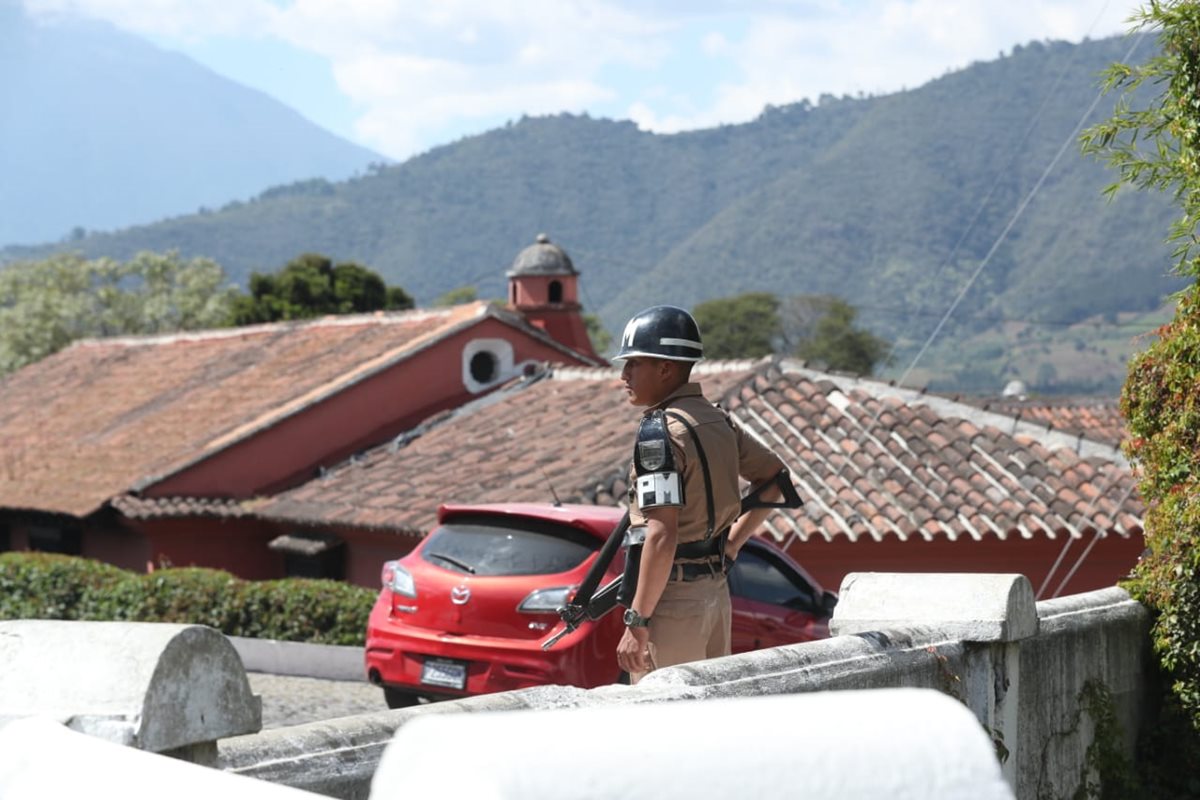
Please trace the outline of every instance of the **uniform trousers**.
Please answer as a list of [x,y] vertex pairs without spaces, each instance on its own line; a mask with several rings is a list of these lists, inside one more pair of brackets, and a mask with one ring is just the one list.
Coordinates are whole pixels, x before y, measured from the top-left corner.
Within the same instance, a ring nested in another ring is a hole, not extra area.
[[[653,612],[649,625],[651,670],[683,663],[722,656],[730,654],[731,604],[726,577],[720,573],[691,581],[669,580]],[[630,681],[635,683],[647,673],[633,673]]]

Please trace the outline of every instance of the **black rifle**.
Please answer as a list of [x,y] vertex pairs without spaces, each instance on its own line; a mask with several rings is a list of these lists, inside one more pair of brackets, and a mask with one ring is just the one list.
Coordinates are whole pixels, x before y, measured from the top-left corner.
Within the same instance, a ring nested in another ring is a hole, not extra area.
[[[548,650],[562,638],[577,629],[587,620],[597,621],[618,606],[619,601],[632,602],[633,591],[621,592],[625,575],[617,577],[598,589],[600,582],[624,540],[630,521],[627,510],[603,546],[577,591],[568,603],[557,610],[565,626],[542,643],[542,650]],[[803,505],[787,470],[783,469],[772,479],[751,490],[741,500],[741,515],[756,508],[796,508]],[[781,502],[762,501],[761,494],[771,486],[777,486],[785,497]],[[637,558],[640,554],[631,554],[628,558]]]

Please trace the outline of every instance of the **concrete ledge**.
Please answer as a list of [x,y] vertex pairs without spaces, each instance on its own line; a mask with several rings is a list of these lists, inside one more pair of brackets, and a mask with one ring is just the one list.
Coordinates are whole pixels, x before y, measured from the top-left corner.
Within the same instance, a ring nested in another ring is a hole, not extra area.
[[31,716],[50,716],[75,730],[145,750],[160,752],[214,742],[220,738],[253,732],[261,729],[261,701],[251,690],[238,655],[223,635],[205,626],[150,623],[21,620],[0,623],[0,720]]
[[1026,576],[1015,574],[936,573],[930,574],[887,573],[851,573],[843,579],[830,629],[837,636],[916,625],[935,626],[944,637],[970,642],[1011,642],[1034,636],[1038,630],[1038,616],[1032,588]]
[[0,726],[0,794],[6,800],[44,800],[48,798],[121,798],[125,800],[156,800],[167,797],[177,800],[313,800],[314,795],[287,787],[262,783],[165,756],[140,751],[74,732],[47,718],[32,717],[8,722]]
[[[328,721],[228,739],[218,743],[217,764],[221,769],[343,798],[367,798],[373,774],[392,735],[425,718],[467,713],[470,717],[576,709],[586,712],[609,710],[624,721],[622,741],[641,724],[632,715],[649,706],[711,705],[738,698],[760,697],[770,707],[734,736],[758,743],[776,722],[827,735],[818,722],[779,711],[789,695],[811,695],[829,691],[903,687],[938,690],[973,713],[977,731],[984,731],[1010,753],[1002,771],[1022,798],[1074,796],[1093,736],[1088,717],[1080,711],[1079,696],[1085,682],[1098,679],[1111,691],[1119,721],[1131,737],[1139,730],[1149,641],[1146,609],[1114,589],[1032,605],[1032,588],[1018,576],[985,576],[979,587],[991,586],[993,632],[1010,635],[1021,631],[1006,627],[1011,606],[1026,630],[1034,626],[1025,613],[1042,615],[1036,635],[1016,643],[964,641],[953,635],[964,627],[959,620],[906,622],[822,640],[661,669],[634,686],[613,685],[591,690],[562,687],[544,687]],[[549,760],[542,747],[574,743],[573,763],[592,760],[617,773],[628,761],[628,749],[608,759],[580,758],[579,742],[565,733],[542,726],[536,744],[539,768]],[[873,710],[859,718],[842,714],[836,724],[860,735],[877,724]],[[892,758],[857,767],[864,771],[892,769]],[[941,576],[904,576],[926,586],[938,583]],[[909,726],[892,741],[906,743],[920,728]],[[459,758],[470,749],[461,741],[454,746]],[[588,731],[589,749],[603,735]],[[803,778],[803,770],[793,770],[791,787]],[[516,740],[508,728],[496,741]],[[571,721],[564,730],[579,730],[586,725]],[[928,741],[947,741],[944,732],[937,732]],[[464,771],[460,765],[452,774],[456,782]],[[847,692],[830,694],[835,704]],[[448,728],[464,723],[459,715]],[[703,774],[715,773],[707,763]]]
[[240,637],[227,637],[240,657],[246,670],[265,673],[346,681],[366,681],[364,662],[364,652],[363,647],[326,645]]
[[1076,614],[1087,613],[1125,606],[1131,606],[1141,609],[1141,613],[1149,613],[1123,589],[1115,587],[1041,601],[1036,604],[1036,610],[1040,621]]
[[653,690],[660,699],[741,697],[768,694],[787,694],[835,689],[839,690],[890,687],[914,687],[937,688],[940,663],[960,668],[964,650],[960,641],[945,639],[937,629],[915,627],[869,632],[745,653],[657,670],[644,678],[636,688],[646,691]]
[[845,637],[764,650],[655,671],[636,686],[613,685],[585,691],[574,687],[546,686],[284,728],[222,740],[218,745],[218,768],[341,798],[364,798],[383,752],[395,732],[419,718],[445,714],[632,706],[701,699],[717,699],[812,692],[827,689],[857,689],[883,686],[939,688],[945,669],[964,671],[964,649],[961,643],[938,641],[934,630],[913,630]]
[[[329,796],[343,798],[367,798],[370,782],[385,748],[399,728],[414,719],[425,716],[540,708],[575,707],[593,692],[571,687],[548,686],[368,714],[266,731],[256,734],[230,738],[219,742],[216,765],[219,769],[270,782],[284,784]],[[631,687],[618,686],[605,689],[627,690]]]
[[[442,796],[452,775],[455,796],[540,800],[610,797],[626,800],[685,800],[708,797],[792,798],[798,796],[850,800],[909,797],[973,800],[1011,800],[1013,795],[1001,776],[992,745],[975,718],[962,704],[935,691],[904,689],[867,692],[833,692],[807,695],[564,710],[509,712],[464,717],[425,716],[401,729],[386,750],[371,786],[371,800],[406,799]],[[463,770],[463,754],[470,754],[471,767]],[[531,768],[530,752],[537,752],[537,768]]]

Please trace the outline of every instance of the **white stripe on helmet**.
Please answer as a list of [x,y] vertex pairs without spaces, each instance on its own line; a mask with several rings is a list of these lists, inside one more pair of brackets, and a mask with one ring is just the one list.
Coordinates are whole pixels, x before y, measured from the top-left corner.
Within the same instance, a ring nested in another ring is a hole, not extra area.
[[663,345],[679,346],[690,347],[699,350],[703,350],[702,344],[697,341],[667,337],[663,337],[659,339],[659,343]]

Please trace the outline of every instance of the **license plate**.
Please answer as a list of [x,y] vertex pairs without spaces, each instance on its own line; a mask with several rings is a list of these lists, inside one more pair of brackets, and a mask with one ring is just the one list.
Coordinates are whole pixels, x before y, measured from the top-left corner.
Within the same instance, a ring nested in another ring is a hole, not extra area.
[[467,664],[463,662],[435,659],[425,660],[422,669],[421,682],[424,684],[461,690],[465,687]]

